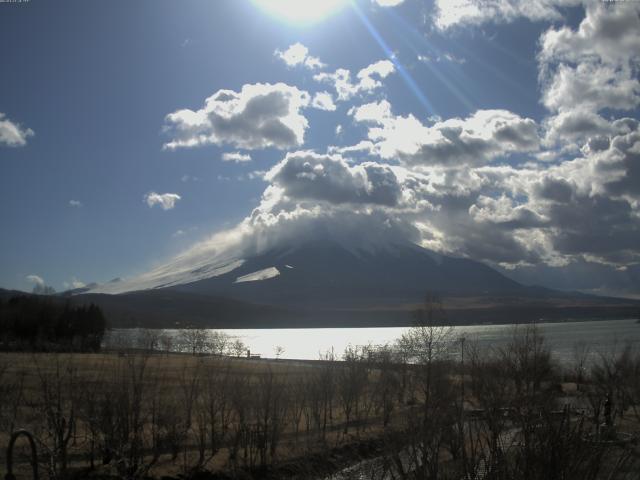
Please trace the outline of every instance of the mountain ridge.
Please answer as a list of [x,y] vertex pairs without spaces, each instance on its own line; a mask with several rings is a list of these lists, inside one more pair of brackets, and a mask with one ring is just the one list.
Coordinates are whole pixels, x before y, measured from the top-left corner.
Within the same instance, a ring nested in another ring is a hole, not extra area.
[[[74,296],[77,301],[97,303],[113,314],[120,326],[209,326],[217,328],[255,328],[345,326],[401,326],[412,324],[411,312],[419,308],[426,291],[438,293],[444,300],[448,321],[454,324],[487,323],[511,323],[572,318],[606,318],[633,316],[640,308],[640,302],[554,290],[539,286],[522,285],[481,262],[439,254],[409,242],[390,244],[367,244],[365,248],[318,239],[302,243],[282,245],[251,255],[224,258],[222,263],[199,262],[192,272],[194,281],[175,284],[161,283],[159,287],[131,291],[113,295],[89,291]],[[203,271],[216,274],[202,279]],[[128,283],[123,281],[110,284],[120,287]]]

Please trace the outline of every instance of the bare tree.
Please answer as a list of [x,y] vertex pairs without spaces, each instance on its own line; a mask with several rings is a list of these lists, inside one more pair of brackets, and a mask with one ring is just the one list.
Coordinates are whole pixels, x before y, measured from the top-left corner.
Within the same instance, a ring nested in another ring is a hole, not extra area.
[[205,330],[205,350],[215,355],[221,356],[224,355],[227,350],[227,347],[230,341],[229,337],[226,333],[218,331],[213,331]]
[[159,337],[159,344],[161,348],[164,352],[168,354],[172,351],[174,347],[175,339],[171,332],[167,330],[161,330]]
[[0,431],[9,436],[15,429],[17,422],[19,408],[24,404],[24,385],[26,373],[23,369],[12,369],[8,362],[3,360],[0,364]]
[[35,356],[34,356],[38,377],[38,395],[33,406],[40,416],[39,424],[42,428],[38,436],[49,460],[48,467],[50,476],[57,477],[66,475],[68,464],[68,447],[75,429],[79,406],[80,392],[78,381],[77,369],[73,367],[68,358],[62,362],[59,356],[54,357],[55,361],[52,374],[49,373],[49,368],[38,364]]
[[241,357],[242,356],[246,353],[247,349],[246,345],[239,339],[236,339],[228,345],[228,347],[230,354],[237,357]]
[[346,435],[352,420],[352,413],[357,419],[360,415],[360,410],[362,397],[365,390],[368,379],[368,373],[367,356],[362,347],[349,345],[345,349],[343,356],[343,364],[338,368],[336,378],[338,397],[342,405],[345,418],[343,433]]
[[415,311],[414,316],[415,326],[404,333],[397,343],[397,348],[405,353],[405,356],[420,366],[418,380],[421,386],[425,411],[428,410],[433,391],[434,377],[436,370],[436,363],[444,360],[453,347],[453,327],[443,325],[445,318],[441,299],[437,294],[427,293],[422,308]]
[[377,378],[373,387],[374,389],[373,394],[376,404],[376,411],[381,414],[383,422],[383,427],[387,427],[391,421],[391,417],[396,406],[397,392],[401,385],[400,379],[397,370],[397,365],[394,361],[395,356],[391,347],[386,345],[379,348],[375,353],[375,362],[377,369]]
[[285,351],[284,347],[278,345],[274,347],[274,351],[276,358],[276,359],[280,359],[281,356]]
[[573,376],[578,386],[583,383],[585,375],[587,372],[587,362],[591,353],[591,347],[586,341],[579,341],[574,343],[572,348],[573,372]]
[[181,350],[190,352],[194,355],[203,354],[207,350],[208,344],[208,331],[204,329],[187,328],[189,329],[184,329],[180,332]]

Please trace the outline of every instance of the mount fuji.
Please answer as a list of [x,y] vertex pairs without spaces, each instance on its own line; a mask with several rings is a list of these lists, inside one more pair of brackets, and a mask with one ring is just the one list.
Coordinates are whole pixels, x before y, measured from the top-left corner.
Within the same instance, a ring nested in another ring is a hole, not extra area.
[[426,292],[436,292],[443,298],[448,319],[453,323],[513,322],[560,318],[609,315],[628,316],[638,312],[638,302],[556,291],[540,287],[524,286],[480,262],[439,254],[409,242],[373,243],[356,246],[325,238],[282,244],[252,254],[236,255],[229,253],[201,254],[196,261],[181,258],[137,278],[100,285],[74,296],[78,301],[99,303],[119,326],[203,326],[233,328],[249,327],[359,326],[408,325],[411,321],[411,311],[419,306]]

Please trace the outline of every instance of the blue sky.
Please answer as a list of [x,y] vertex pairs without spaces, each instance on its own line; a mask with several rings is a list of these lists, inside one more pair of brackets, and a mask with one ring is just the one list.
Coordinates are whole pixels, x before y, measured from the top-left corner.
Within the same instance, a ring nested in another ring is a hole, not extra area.
[[[571,0],[536,2],[447,2],[355,0],[324,18],[304,23],[287,20],[249,0],[100,2],[31,0],[25,3],[0,3],[0,219],[0,287],[30,289],[36,276],[57,289],[144,272],[209,239],[213,232],[232,231],[251,217],[274,218],[319,208],[338,226],[346,209],[377,222],[377,214],[391,218],[413,241],[443,253],[471,257],[491,264],[520,280],[594,291],[640,293],[635,272],[640,258],[637,136],[640,93],[638,74],[640,24],[637,4],[598,5]],[[204,103],[222,89],[245,99],[274,97],[259,104],[266,123],[282,131],[259,129],[241,114],[217,122]],[[351,73],[343,99],[333,74],[340,68]],[[329,177],[330,166],[354,177],[355,183]],[[399,189],[388,196],[374,180],[382,177]],[[299,184],[309,165],[319,166],[309,183]],[[326,93],[330,104],[314,108],[317,93]],[[371,65],[370,74],[359,88],[357,74]],[[584,79],[600,79],[607,88],[597,89]],[[283,101],[291,116],[276,112]],[[336,184],[349,191],[336,196]],[[296,65],[295,52],[307,55]],[[201,123],[186,125],[195,114]],[[339,150],[366,141],[356,149]]]

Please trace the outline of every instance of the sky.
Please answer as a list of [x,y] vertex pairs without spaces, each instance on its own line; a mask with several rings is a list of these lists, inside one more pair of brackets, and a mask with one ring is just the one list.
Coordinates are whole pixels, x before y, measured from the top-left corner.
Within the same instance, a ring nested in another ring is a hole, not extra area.
[[291,0],[153,0],[99,2],[31,0],[0,5],[0,287],[26,290],[51,284],[58,291],[166,269],[189,269],[222,252],[263,249],[281,242],[299,242],[320,229],[353,243],[410,241],[441,253],[479,260],[524,283],[607,294],[640,296],[640,3],[567,0],[340,0],[299,2]]

